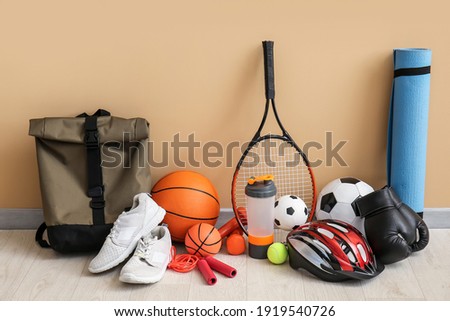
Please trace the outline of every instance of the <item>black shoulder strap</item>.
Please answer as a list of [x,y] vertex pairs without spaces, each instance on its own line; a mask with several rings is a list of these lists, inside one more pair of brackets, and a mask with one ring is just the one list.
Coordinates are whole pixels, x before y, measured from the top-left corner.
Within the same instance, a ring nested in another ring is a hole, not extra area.
[[[111,115],[109,111],[103,109],[99,109],[91,116],[109,116]],[[85,112],[76,116],[78,118],[84,118],[89,116],[90,115]]]
[[35,241],[43,248],[50,248],[50,247],[49,243],[45,240],[43,239],[43,235],[47,227],[46,223],[45,222],[41,224],[36,231],[35,237]]
[[[101,225],[105,224],[104,215],[105,200],[104,199],[104,190],[101,163],[101,155],[97,123],[97,116],[110,116],[110,112],[100,109],[90,117],[86,112],[76,116],[85,118],[85,136],[84,140],[87,152],[88,187],[87,194],[91,199],[90,206],[92,209],[94,225]],[[51,247],[47,240],[43,240],[44,233],[47,228],[45,221],[37,228],[35,235],[35,241],[43,248],[49,248]]]
[[93,225],[100,225],[105,224],[104,213],[105,202],[104,197],[104,190],[102,173],[101,162],[101,155],[97,123],[97,116],[106,116],[110,114],[102,110],[98,110],[94,115],[85,117],[85,140],[84,138],[87,154],[88,188],[87,195],[91,198],[90,205],[92,209],[93,219]]
[[111,115],[109,111],[103,109],[99,109],[92,115],[95,116],[109,116]]

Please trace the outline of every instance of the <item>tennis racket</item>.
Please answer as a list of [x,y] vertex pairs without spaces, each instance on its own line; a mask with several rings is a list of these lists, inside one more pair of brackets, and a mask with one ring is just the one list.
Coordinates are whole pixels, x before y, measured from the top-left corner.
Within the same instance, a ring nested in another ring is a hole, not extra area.
[[[314,213],[316,198],[315,179],[307,157],[294,141],[282,124],[278,115],[275,102],[273,41],[263,41],[265,80],[265,94],[266,100],[264,114],[260,125],[237,164],[232,181],[232,204],[236,220],[247,235],[246,223],[243,219],[242,208],[246,208],[246,201],[245,188],[248,178],[270,174],[274,176],[274,180],[277,190],[276,198],[285,195],[295,195],[301,198],[308,207],[309,213],[307,221],[311,221]],[[270,105],[282,135],[276,134],[261,134],[267,118]]]

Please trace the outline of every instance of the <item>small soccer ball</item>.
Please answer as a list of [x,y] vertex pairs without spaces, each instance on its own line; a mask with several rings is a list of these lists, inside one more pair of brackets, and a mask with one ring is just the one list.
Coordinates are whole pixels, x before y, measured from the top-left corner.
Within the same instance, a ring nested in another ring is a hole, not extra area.
[[284,195],[279,198],[275,203],[275,218],[274,223],[276,227],[281,229],[290,231],[296,228],[305,223],[308,217],[308,210],[306,205],[302,199],[294,195]]
[[350,224],[358,229],[361,233],[365,234],[364,227],[364,219],[356,215],[351,205],[353,201],[374,191],[372,187],[366,183],[356,178],[350,177],[345,177],[334,180],[325,186],[319,194],[315,213],[317,220],[328,219],[334,219],[343,221]]

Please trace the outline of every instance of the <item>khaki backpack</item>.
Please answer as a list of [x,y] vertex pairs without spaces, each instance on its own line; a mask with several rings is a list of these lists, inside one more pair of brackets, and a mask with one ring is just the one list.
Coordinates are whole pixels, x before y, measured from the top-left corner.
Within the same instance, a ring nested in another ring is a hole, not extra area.
[[[43,247],[50,247],[59,252],[66,253],[72,252],[95,251],[100,249],[114,222],[120,213],[132,205],[133,196],[141,192],[150,192],[151,182],[148,161],[148,146],[149,126],[147,120],[140,118],[125,119],[111,116],[109,112],[100,109],[93,115],[82,114],[71,118],[43,118],[30,120],[29,134],[35,137],[42,201],[45,222],[36,231],[36,241]],[[48,242],[42,238],[46,229]]]

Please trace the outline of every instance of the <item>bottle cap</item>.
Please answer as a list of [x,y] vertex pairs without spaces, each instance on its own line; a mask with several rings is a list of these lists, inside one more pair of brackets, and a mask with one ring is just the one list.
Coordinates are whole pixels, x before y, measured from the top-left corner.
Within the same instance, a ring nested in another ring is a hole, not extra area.
[[265,198],[275,196],[277,191],[275,185],[273,181],[273,175],[263,175],[265,176],[252,177],[248,179],[248,183],[245,189],[245,195],[256,198]]

